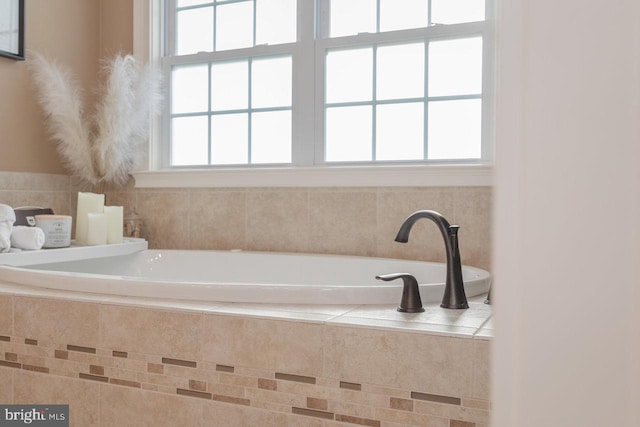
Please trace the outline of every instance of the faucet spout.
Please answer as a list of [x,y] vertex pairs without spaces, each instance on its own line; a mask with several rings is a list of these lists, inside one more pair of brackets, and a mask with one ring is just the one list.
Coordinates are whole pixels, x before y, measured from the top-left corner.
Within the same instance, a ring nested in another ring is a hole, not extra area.
[[421,219],[428,219],[434,222],[442,234],[445,246],[447,263],[445,289],[442,302],[440,307],[455,309],[465,309],[469,307],[464,289],[458,241],[458,234],[459,226],[450,224],[440,213],[430,210],[421,210],[413,213],[405,220],[397,234],[395,241],[403,243],[408,242],[410,232],[415,222]]

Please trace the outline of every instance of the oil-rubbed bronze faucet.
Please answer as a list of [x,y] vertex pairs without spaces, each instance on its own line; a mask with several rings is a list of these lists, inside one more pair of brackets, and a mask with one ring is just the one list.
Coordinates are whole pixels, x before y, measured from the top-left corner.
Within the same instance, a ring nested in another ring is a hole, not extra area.
[[376,279],[386,281],[391,281],[400,278],[403,280],[403,291],[400,305],[397,309],[398,312],[417,313],[424,312],[419,290],[419,286],[415,277],[408,273],[397,273],[393,274],[381,275],[376,276]]
[[456,225],[450,225],[448,221],[438,212],[430,210],[421,210],[413,213],[405,220],[397,234],[395,241],[403,243],[407,243],[411,229],[416,221],[423,218],[432,220],[438,227],[442,235],[445,244],[447,264],[445,288],[443,297],[441,307],[453,309],[465,309],[469,307],[465,293],[462,275],[457,233],[460,227]]

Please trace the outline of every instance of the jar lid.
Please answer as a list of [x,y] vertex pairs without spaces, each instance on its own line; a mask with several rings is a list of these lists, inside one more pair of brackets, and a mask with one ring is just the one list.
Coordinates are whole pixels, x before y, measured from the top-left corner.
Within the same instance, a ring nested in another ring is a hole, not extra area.
[[45,214],[41,214],[43,215],[35,215],[36,220],[64,220],[71,219],[71,216],[65,215]]

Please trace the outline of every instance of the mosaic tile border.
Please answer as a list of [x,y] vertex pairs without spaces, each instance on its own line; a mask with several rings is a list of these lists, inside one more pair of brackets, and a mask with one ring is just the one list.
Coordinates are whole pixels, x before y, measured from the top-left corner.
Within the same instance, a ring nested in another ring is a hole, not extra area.
[[319,420],[328,420],[355,425],[382,427],[388,423],[396,423],[409,426],[432,425],[454,427],[485,427],[489,425],[491,403],[485,400],[431,394],[420,391],[396,389],[372,384],[363,384],[328,378],[306,376],[284,372],[276,372],[196,360],[188,360],[131,352],[124,349],[104,349],[75,344],[49,342],[31,337],[0,336],[0,367],[26,370],[40,373],[145,390],[197,399],[203,399],[278,412],[299,415]]

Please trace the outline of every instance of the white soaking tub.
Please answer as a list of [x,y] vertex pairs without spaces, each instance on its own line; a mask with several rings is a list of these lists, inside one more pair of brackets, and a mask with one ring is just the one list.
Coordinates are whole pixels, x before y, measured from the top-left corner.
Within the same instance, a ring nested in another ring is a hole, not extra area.
[[[83,256],[57,257],[51,262],[53,250],[45,251],[45,258],[34,256],[30,262],[27,254],[23,254],[26,260],[18,263],[7,263],[0,259],[0,278],[1,282],[44,288],[114,295],[163,298],[204,301],[263,303],[338,304],[398,304],[402,293],[402,281],[384,282],[375,279],[375,275],[402,272],[413,274],[419,282],[423,303],[441,301],[444,289],[445,264],[378,258],[326,255],[269,253],[234,251],[160,250],[143,249],[107,256]],[[468,297],[487,293],[490,283],[490,274],[478,268],[463,266],[463,276]]]

